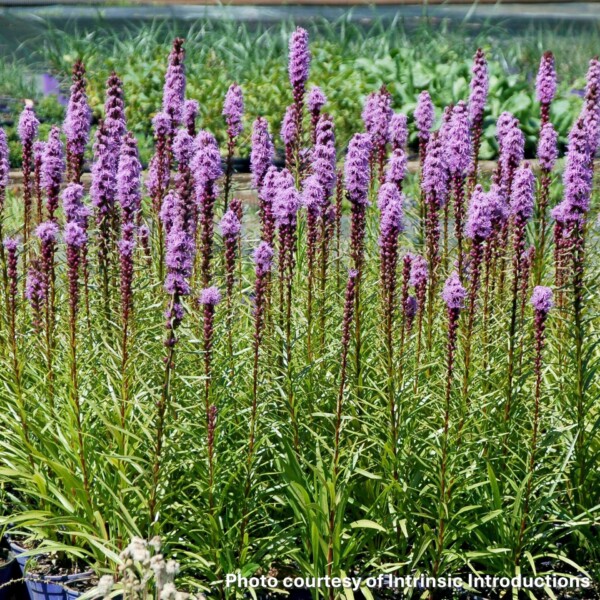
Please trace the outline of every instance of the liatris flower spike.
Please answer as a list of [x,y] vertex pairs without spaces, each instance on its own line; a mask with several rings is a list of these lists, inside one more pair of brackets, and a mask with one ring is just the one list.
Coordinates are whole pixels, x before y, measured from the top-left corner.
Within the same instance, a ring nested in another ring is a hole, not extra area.
[[300,109],[305,91],[306,82],[308,78],[311,58],[308,42],[308,33],[305,29],[298,27],[294,32],[290,38],[289,45],[289,52],[288,71],[290,83],[292,87],[295,102]]
[[58,206],[58,197],[65,168],[62,143],[60,139],[60,129],[55,126],[51,129],[45,148],[42,159],[41,183],[47,195],[47,206],[50,220],[55,220],[55,213]]
[[274,159],[274,148],[267,121],[260,116],[254,123],[252,133],[250,162],[252,175],[252,183],[254,188],[260,191],[265,176]]
[[183,124],[186,128],[190,136],[195,137],[196,133],[196,121],[199,111],[199,104],[197,100],[192,99],[188,99],[184,101],[182,117]]
[[557,80],[554,57],[551,52],[545,52],[541,59],[536,81],[536,93],[537,99],[540,103],[541,107],[541,120],[542,126],[549,122],[549,113],[550,105],[555,96],[557,88]]
[[176,38],[173,42],[173,46],[169,58],[169,63],[165,77],[163,92],[163,101],[162,110],[169,116],[171,124],[171,136],[174,135],[176,128],[182,123],[186,84],[185,67],[184,63],[185,57],[185,51],[183,47],[184,40],[181,38]]
[[235,83],[229,87],[226,95],[222,112],[227,124],[228,135],[234,138],[238,137],[243,132],[242,118],[244,111],[244,104],[242,91],[239,85]]

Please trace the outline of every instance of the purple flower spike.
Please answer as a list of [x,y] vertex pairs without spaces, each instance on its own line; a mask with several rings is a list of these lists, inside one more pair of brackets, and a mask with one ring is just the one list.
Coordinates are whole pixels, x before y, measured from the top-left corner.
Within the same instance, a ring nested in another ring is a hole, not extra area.
[[53,196],[58,193],[64,172],[65,166],[63,151],[63,146],[60,137],[60,130],[57,126],[53,126],[49,134],[48,140],[45,146],[42,160],[41,183],[47,194]]
[[541,128],[537,153],[540,166],[547,171],[551,171],[553,168],[558,157],[558,150],[557,145],[558,135],[551,122],[547,122]]
[[298,124],[296,104],[292,104],[287,107],[282,123],[280,135],[286,147],[292,146],[296,142],[298,135],[297,124]]
[[405,148],[408,138],[407,116],[401,113],[392,113],[389,123],[388,136],[393,148],[397,149]]
[[327,99],[320,87],[313,86],[308,94],[307,105],[309,112],[313,115],[318,115],[318,114],[326,103]]
[[301,102],[304,95],[305,85],[308,78],[311,58],[309,47],[309,38],[308,33],[305,29],[298,27],[290,37],[289,46],[289,51],[288,70],[289,78],[294,94],[294,99],[297,104]]
[[202,186],[215,182],[223,173],[218,143],[211,133],[203,130],[198,133],[195,141],[196,151],[192,164],[192,169],[196,178],[197,185]]
[[179,129],[176,134],[173,143],[173,153],[175,158],[180,165],[189,165],[194,153],[194,138],[189,133],[188,129]]
[[126,131],[126,123],[124,105],[123,85],[121,79],[113,72],[107,80],[107,86],[105,106],[105,116],[104,123],[112,145],[112,150],[115,154],[115,160],[121,144],[122,138]]
[[27,103],[19,118],[18,129],[19,137],[23,146],[32,144],[38,134],[39,122],[35,114],[32,104]]
[[554,306],[553,293],[549,287],[541,286],[535,286],[531,299],[531,304],[535,311],[547,315]]
[[184,64],[185,56],[185,51],[183,47],[184,40],[181,38],[176,38],[173,42],[173,46],[169,56],[169,62],[164,82],[162,109],[169,117],[171,122],[171,130],[173,131],[182,123],[186,83],[185,68]]
[[536,94],[538,101],[542,104],[550,105],[556,93],[557,87],[557,78],[554,57],[551,52],[545,52],[541,59],[536,81]]
[[489,87],[489,80],[488,67],[485,54],[480,47],[476,52],[473,63],[472,70],[472,78],[470,84],[470,93],[468,106],[469,118],[472,124],[480,123],[483,117],[484,110],[487,99]]
[[273,212],[277,228],[286,227],[295,227],[296,223],[297,213],[301,203],[300,193],[292,186],[280,188],[275,197],[273,205]]
[[492,224],[494,213],[494,199],[493,192],[485,193],[481,185],[477,185],[472,195],[468,211],[468,218],[465,232],[467,237],[473,240],[484,240],[488,238],[492,231]]
[[414,117],[419,134],[419,137],[423,140],[428,141],[434,118],[434,107],[428,92],[424,90],[419,94],[417,105],[414,112]]
[[193,237],[186,232],[182,227],[181,221],[177,218],[174,222],[167,235],[166,242],[166,257],[167,275],[164,286],[167,293],[178,296],[186,295],[190,293],[189,279],[192,273],[196,248]]
[[510,208],[511,214],[523,221],[528,220],[533,215],[534,209],[535,183],[535,177],[528,163],[524,163],[522,167],[518,168],[515,174],[512,189]]
[[256,189],[260,189],[265,175],[274,158],[274,147],[266,119],[260,117],[254,121],[253,125],[251,154],[250,159],[253,185]]
[[87,241],[87,237],[84,230],[80,225],[75,222],[69,222],[65,224],[64,235],[64,240],[67,245],[78,249],[84,246]]
[[428,268],[426,259],[419,255],[411,255],[411,269],[409,282],[413,287],[418,288],[423,286],[427,283],[428,277]]
[[34,266],[33,266],[28,270],[26,282],[25,296],[30,302],[35,311],[39,311],[46,297],[46,290],[44,282],[44,277],[39,268],[39,264]]
[[446,151],[448,158],[448,166],[452,174],[460,176],[465,175],[470,164],[472,151],[471,146],[470,131],[470,127],[466,104],[461,100],[454,108],[450,120]]
[[253,259],[255,266],[257,276],[261,276],[264,275],[270,271],[274,254],[273,248],[266,242],[262,241],[254,251],[253,255]]
[[64,190],[62,194],[62,205],[66,221],[70,222],[71,221],[76,222],[83,226],[87,219],[91,213],[89,207],[85,206],[83,202],[84,192],[83,186],[79,184],[71,183]]
[[67,146],[68,152],[74,155],[82,156],[89,141],[89,136],[92,114],[89,106],[86,92],[85,69],[81,61],[77,61],[74,66],[73,71],[73,82],[70,89],[70,96],[66,111],[65,122],[64,120],[63,129],[67,142]]
[[401,185],[408,171],[408,161],[406,153],[403,149],[397,148],[392,153],[388,161],[385,179],[386,183],[394,183],[399,186]]
[[[6,134],[4,129],[0,128],[0,188],[4,188],[8,185],[9,181],[10,166],[9,159],[9,152]],[[3,201],[1,193],[0,195],[0,202]],[[0,205],[0,212],[2,209],[2,205]]]
[[314,173],[303,181],[301,201],[306,208],[309,214],[316,218],[320,215],[325,207],[325,191],[318,178]]
[[242,90],[238,84],[234,83],[229,88],[225,98],[222,114],[225,117],[228,129],[228,134],[232,137],[237,137],[243,132],[242,119],[244,111],[244,106]]
[[368,194],[370,179],[370,156],[372,149],[372,142],[369,134],[355,134],[350,141],[346,158],[344,170],[345,185],[349,200],[353,203],[364,206],[368,205]]
[[365,125],[365,129],[370,136],[373,143],[378,146],[386,144],[388,140],[389,134],[390,123],[393,113],[391,106],[391,96],[384,87],[381,91],[370,93],[365,100],[362,116]]
[[125,137],[122,145],[119,159],[117,177],[117,198],[121,206],[124,221],[129,222],[133,222],[135,216],[141,208],[141,174],[142,168],[139,159],[137,141],[134,135],[129,131]]
[[442,293],[442,297],[448,308],[452,310],[459,310],[463,308],[465,299],[467,294],[465,289],[461,283],[457,272],[453,272],[449,278],[447,279]]
[[194,136],[196,135],[196,121],[199,111],[199,104],[197,100],[189,99],[185,101],[183,107],[183,114],[182,116],[183,126],[187,128],[189,135]]
[[434,201],[438,208],[442,207],[447,203],[449,180],[445,149],[439,134],[433,136],[427,146],[427,151],[422,174],[422,187],[427,196]]
[[385,183],[380,186],[378,193],[377,206],[381,214],[385,211],[389,203],[394,202],[401,202],[402,200],[401,195],[396,185],[392,183]]
[[404,218],[402,196],[393,184],[385,184],[381,187],[390,186],[393,191],[394,196],[390,198],[381,211],[379,246],[383,246],[390,237],[397,237],[404,229]]
[[213,307],[220,303],[221,299],[221,294],[217,287],[212,286],[202,290],[201,294],[199,298],[199,304],[206,306],[211,306]]
[[220,222],[220,229],[222,237],[237,237],[241,230],[241,224],[237,216],[234,211],[230,209],[223,216]]

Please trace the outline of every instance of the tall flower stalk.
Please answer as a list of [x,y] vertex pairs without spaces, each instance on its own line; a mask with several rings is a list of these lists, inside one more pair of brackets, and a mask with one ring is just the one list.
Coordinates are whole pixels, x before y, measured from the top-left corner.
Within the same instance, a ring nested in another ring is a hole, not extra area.
[[477,181],[479,157],[483,127],[483,117],[489,89],[489,78],[488,67],[485,52],[480,48],[478,48],[473,60],[472,73],[468,106],[468,113],[471,126],[472,148],[472,158],[470,170],[469,186],[469,190],[472,191]]
[[504,408],[504,421],[509,422],[514,395],[515,349],[517,329],[517,315],[519,291],[523,276],[523,262],[525,254],[525,230],[527,222],[533,215],[534,207],[535,176],[527,162],[516,171],[512,188],[510,209],[513,222],[513,246],[514,250],[513,263],[511,305],[509,333],[509,342],[507,376],[507,396]]
[[216,182],[222,175],[221,159],[218,145],[213,135],[206,131],[199,131],[195,142],[196,150],[191,165],[195,180],[195,189],[196,201],[200,211],[200,263],[199,276],[202,287],[208,287],[211,279],[211,266],[213,246],[214,218],[214,207],[218,191]]
[[383,181],[386,150],[386,146],[389,139],[390,127],[390,123],[393,113],[391,105],[391,95],[383,85],[379,92],[373,92],[367,96],[362,113],[362,118],[364,122],[366,131],[370,136],[372,144],[372,148],[370,161],[371,165],[371,176],[374,180],[378,176],[379,181]]
[[59,205],[59,193],[64,173],[65,165],[63,153],[63,146],[60,136],[60,129],[54,125],[49,133],[48,140],[45,145],[42,157],[41,182],[42,187],[46,194],[46,205],[49,220],[56,222],[56,211]]
[[534,392],[534,409],[532,430],[529,451],[529,459],[527,463],[526,488],[523,497],[523,509],[517,542],[514,556],[515,566],[518,567],[522,558],[522,553],[526,529],[530,513],[531,498],[535,474],[541,417],[543,350],[545,343],[545,331],[548,314],[554,305],[552,289],[542,286],[535,286],[530,302],[534,311],[534,375],[535,379]]
[[170,150],[173,139],[177,129],[181,124],[183,119],[183,112],[186,86],[185,63],[185,50],[183,46],[184,42],[184,38],[175,38],[169,55],[168,66],[163,87],[162,110],[168,117],[169,121],[168,147],[170,157]]
[[221,295],[219,291],[216,287],[212,286],[202,290],[199,300],[200,305],[203,307],[203,346],[204,368],[204,400],[206,413],[208,437],[208,461],[209,481],[208,485],[209,505],[209,511],[213,514],[214,508],[214,440],[216,407],[211,401],[212,375],[212,360],[214,329],[214,321],[215,309],[221,300]]
[[[348,357],[351,335],[351,329],[354,318],[354,310],[357,297],[357,286],[359,275],[358,270],[350,269],[346,286],[341,338],[341,356],[339,390],[337,396],[335,415],[331,484],[333,488],[330,501],[328,520],[329,529],[328,534],[327,571],[328,577],[332,576],[335,559],[334,552],[335,532],[336,503],[337,495],[336,490],[339,474],[339,468],[344,401],[348,361]],[[330,600],[334,599],[334,590],[332,586],[329,596]]]
[[224,192],[224,209],[227,211],[233,173],[233,159],[235,150],[236,140],[243,131],[242,119],[244,112],[244,108],[243,95],[240,86],[235,83],[230,86],[226,95],[222,113],[225,118],[227,126],[227,153]]
[[360,297],[362,273],[364,264],[364,250],[366,227],[366,209],[369,205],[368,195],[371,178],[370,160],[372,153],[372,144],[369,134],[355,134],[350,141],[344,167],[344,182],[346,190],[346,195],[351,204],[351,227],[350,254],[352,267],[358,274],[353,285],[356,295],[353,310],[355,317],[355,375],[359,390],[361,383],[361,357],[362,334]]
[[[417,104],[414,113],[414,118],[418,132],[419,148],[419,169],[422,175],[427,155],[428,147],[431,135],[431,130],[435,115],[435,110],[430,95],[425,89],[419,94]],[[427,215],[425,194],[424,190],[421,190],[419,211],[421,243],[426,245],[426,215]]]
[[36,226],[40,224],[44,219],[44,204],[42,186],[41,182],[42,176],[42,170],[43,158],[46,142],[38,140],[33,143],[33,185],[32,196],[35,195],[36,210],[35,221]]
[[66,253],[69,299],[69,339],[70,361],[70,402],[74,413],[77,436],[77,452],[83,480],[83,486],[88,504],[91,506],[90,480],[85,446],[83,420],[78,377],[77,346],[77,322],[79,298],[79,274],[81,263],[81,249],[86,243],[86,234],[77,222],[70,221],[65,225],[64,238],[66,245]]
[[86,91],[86,74],[84,65],[81,60],[77,60],[74,64],[72,72],[72,82],[63,129],[67,141],[66,145],[67,179],[70,183],[80,183],[84,162],[84,153],[89,140],[89,135],[91,123],[91,110],[89,106]]
[[302,141],[303,129],[304,104],[306,91],[306,83],[309,75],[311,56],[309,45],[308,31],[298,26],[291,36],[289,41],[288,72],[289,79],[292,89],[295,109],[294,110],[294,117],[296,121],[295,128],[296,134],[295,147],[293,151],[294,157],[294,163],[290,168],[294,173],[297,181],[299,179],[300,157],[300,150]]
[[235,270],[237,253],[241,230],[241,223],[234,211],[230,208],[223,216],[220,222],[220,231],[224,243],[226,304],[227,320],[228,349],[231,366],[231,372],[233,376],[233,333],[232,329],[233,323],[233,293],[235,278]]
[[536,95],[537,99],[540,104],[540,119],[542,128],[549,122],[550,116],[550,107],[556,93],[557,87],[557,78],[553,53],[548,51],[542,55],[536,80]]
[[441,458],[439,480],[440,486],[439,510],[436,537],[435,557],[432,572],[436,577],[440,570],[446,539],[446,528],[450,512],[451,492],[449,465],[450,430],[452,414],[451,406],[457,337],[460,313],[463,307],[467,293],[460,281],[459,275],[455,272],[447,279],[442,296],[447,308],[447,354],[445,396],[443,419],[443,427],[441,445]]
[[0,263],[0,267],[2,271],[2,281],[4,293],[4,297],[8,300],[8,280],[5,248],[3,243],[4,237],[4,225],[5,211],[6,191],[9,181],[10,167],[9,156],[9,152],[6,134],[4,129],[0,128]]
[[172,393],[171,382],[173,371],[175,367],[175,350],[178,339],[176,333],[184,317],[185,310],[181,300],[191,292],[190,280],[193,270],[196,248],[193,231],[190,230],[190,222],[185,207],[176,193],[171,193],[162,205],[161,218],[166,235],[166,262],[167,271],[164,288],[169,297],[168,306],[165,313],[167,334],[164,343],[166,349],[165,368],[160,398],[157,404],[154,443],[152,462],[152,483],[149,500],[149,523],[152,528],[156,517],[164,440],[166,424],[165,419]]
[[23,241],[25,246],[27,246],[31,229],[32,191],[31,171],[33,166],[33,144],[38,134],[39,122],[35,114],[32,103],[27,103],[19,118],[18,128],[18,132],[22,147],[23,200]]
[[[399,236],[404,227],[403,218],[403,198],[395,185],[390,183],[381,185],[378,194],[378,206],[380,213],[380,233],[379,238],[380,260],[380,273],[383,327],[385,340],[388,399],[390,431],[390,448],[394,459],[393,472],[395,480],[398,476],[396,459],[397,449],[397,414],[395,385],[394,340],[395,318],[397,307],[396,295],[397,291],[398,250]],[[402,304],[404,306],[404,298]]]

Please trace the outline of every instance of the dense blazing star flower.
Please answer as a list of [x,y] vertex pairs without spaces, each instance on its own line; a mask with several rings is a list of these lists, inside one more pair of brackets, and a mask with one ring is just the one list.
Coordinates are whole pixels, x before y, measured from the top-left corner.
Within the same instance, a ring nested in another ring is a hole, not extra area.
[[380,91],[369,94],[365,101],[362,116],[365,126],[366,131],[371,137],[372,142],[378,146],[386,144],[388,140],[390,123],[393,113],[391,105],[391,95],[384,87]]
[[46,298],[46,289],[44,283],[44,277],[41,271],[41,267],[38,261],[34,261],[28,271],[26,280],[25,295],[26,298],[30,303],[36,315],[36,320],[39,320],[39,312]]
[[308,33],[305,29],[298,27],[291,36],[289,42],[289,48],[288,71],[290,83],[292,87],[294,95],[294,99],[297,104],[301,102],[304,95],[306,82],[308,78],[311,58],[309,47],[309,38]]
[[500,163],[502,177],[501,182],[501,191],[507,197],[512,184],[512,179],[514,171],[523,159],[524,153],[525,138],[519,126],[519,121],[510,114],[504,113],[508,115],[503,123],[498,122],[498,130],[500,150],[499,165]]
[[57,199],[64,172],[65,166],[62,142],[60,138],[60,129],[54,125],[49,133],[48,140],[44,148],[42,160],[41,179],[41,183],[48,196],[48,207],[52,215],[56,209],[55,202]]
[[550,105],[556,93],[557,87],[557,78],[554,57],[552,52],[544,52],[540,62],[536,80],[536,97],[541,104]]
[[[70,93],[63,129],[67,142],[67,152],[70,157],[81,157],[76,160],[81,161],[89,140],[92,114],[88,102],[86,90],[85,68],[82,61],[78,60],[74,63]],[[80,168],[79,164],[72,166]]]
[[593,176],[592,162],[590,152],[588,132],[584,119],[580,117],[573,126],[569,136],[568,148],[565,161],[565,168],[563,174],[564,200],[564,211],[557,211],[557,216],[561,216],[567,220],[575,221],[589,211]]
[[349,144],[344,169],[344,180],[348,198],[352,203],[366,206],[368,203],[368,193],[370,181],[370,157],[372,149],[372,142],[369,134],[355,134],[352,138]]
[[85,194],[83,186],[80,184],[72,183],[67,185],[62,194],[62,205],[66,221],[71,222],[76,222],[85,228],[84,225],[91,214],[91,210],[83,202],[84,194]]
[[428,202],[434,201],[438,209],[442,207],[446,204],[448,196],[449,177],[448,175],[447,156],[441,139],[439,135],[434,135],[429,142],[427,148],[427,152],[422,171],[422,188],[428,198]]
[[[4,188],[8,185],[9,181],[10,166],[9,159],[9,151],[6,134],[3,128],[0,127],[0,188]],[[0,213],[3,207],[3,203],[4,199],[1,193],[0,195]]]
[[272,164],[274,156],[274,147],[266,119],[260,117],[254,121],[253,125],[250,160],[253,186],[258,190],[262,185],[263,179],[270,165]]
[[141,208],[141,175],[142,167],[139,159],[137,141],[134,135],[129,131],[124,138],[120,153],[116,180],[117,188],[117,198],[121,206],[123,218],[125,222],[133,222],[137,213]]
[[266,275],[270,271],[274,254],[273,248],[266,242],[262,241],[253,253],[253,259],[257,277]]
[[239,234],[241,230],[241,224],[238,218],[233,209],[229,209],[222,217],[219,225],[222,237],[227,238],[236,238]]
[[515,173],[512,189],[510,208],[512,215],[524,222],[533,216],[534,208],[535,186],[535,177],[528,163],[524,163],[522,167],[518,168]]
[[425,142],[429,140],[430,133],[434,118],[434,107],[429,94],[425,89],[419,95],[416,108],[415,107],[414,116],[415,121],[419,134],[419,138]]
[[411,255],[411,268],[409,281],[410,285],[416,288],[426,285],[428,278],[428,268],[426,259],[419,255]]
[[402,202],[402,196],[397,187],[397,186],[392,183],[385,183],[380,186],[378,193],[377,206],[381,214],[383,213],[390,202]]
[[228,131],[228,135],[235,137],[239,136],[243,130],[242,119],[244,112],[244,106],[242,90],[238,84],[234,83],[229,88],[226,94],[222,113],[226,120]]
[[193,137],[189,133],[187,129],[179,129],[176,134],[173,141],[173,154],[179,165],[189,166],[195,151],[195,142]]
[[466,104],[462,100],[455,106],[450,119],[448,137],[446,144],[447,161],[450,172],[454,175],[459,176],[465,176],[471,161],[472,147],[471,149],[470,127]]
[[473,125],[480,123],[482,120],[489,89],[489,79],[488,66],[484,51],[480,48],[478,48],[474,57],[472,69],[472,77],[470,83],[470,92],[468,106],[468,111],[469,119]]
[[203,189],[208,185],[214,184],[223,174],[222,164],[217,141],[211,133],[207,131],[200,131],[197,136],[195,141],[196,151],[193,158],[191,166],[195,176],[196,182],[199,187],[199,194],[201,194]]
[[124,102],[123,87],[121,79],[113,72],[107,80],[107,86],[105,106],[105,116],[104,123],[109,137],[111,141],[112,150],[115,154],[115,163],[117,154],[120,147],[122,139],[126,131],[126,121],[124,107]]
[[585,94],[586,100],[592,96],[595,96],[595,101],[600,102],[598,95],[600,92],[600,61],[597,57],[590,60],[588,70],[586,76],[586,83]]
[[185,67],[184,63],[185,59],[185,51],[183,47],[184,41],[182,38],[176,38],[173,42],[173,46],[169,56],[168,66],[163,89],[163,94],[162,109],[170,118],[172,133],[182,122],[186,83]]
[[454,310],[459,310],[463,308],[466,295],[466,291],[461,282],[457,272],[453,272],[449,278],[447,279],[442,293],[442,297],[448,308]]
[[112,142],[107,130],[105,123],[101,122],[96,132],[96,140],[94,146],[94,162],[92,168],[92,180],[90,191],[92,203],[97,208],[97,221],[100,222],[109,215],[111,214],[114,207],[114,203],[116,188],[116,163],[113,152]]
[[167,293],[171,295],[178,296],[188,295],[190,292],[189,280],[192,274],[195,255],[195,244],[192,236],[183,229],[182,224],[180,220],[175,220],[167,234],[166,243],[166,253],[165,260],[167,268],[167,274],[164,286]]
[[393,197],[390,197],[383,205],[381,210],[379,246],[383,246],[390,237],[397,237],[404,229],[403,197],[394,185],[392,187],[394,191]]
[[331,195],[335,186],[336,178],[336,158],[335,137],[332,119],[327,115],[320,115],[316,129],[316,143],[313,149],[312,155],[311,166],[312,171],[321,184],[327,196]]
[[31,145],[37,136],[39,128],[39,121],[37,118],[32,104],[26,104],[26,105],[20,116],[18,126],[18,131],[19,137],[23,146]]
[[191,136],[195,138],[196,132],[196,121],[199,111],[199,104],[197,100],[189,99],[184,101],[182,116],[183,125]]
[[71,247],[80,250],[87,242],[87,236],[84,230],[78,223],[74,222],[69,222],[65,224],[64,235],[64,240],[67,245]]
[[388,160],[385,178],[385,183],[393,183],[399,186],[401,185],[408,172],[408,160],[405,150],[398,148],[393,151]]
[[298,131],[297,127],[298,123],[297,114],[297,109],[295,103],[287,107],[282,123],[280,134],[283,141],[286,147],[292,146],[296,143],[298,136]]
[[531,299],[531,305],[533,306],[534,310],[540,313],[545,314],[549,313],[554,306],[553,295],[552,289],[544,286],[535,286]]
[[277,228],[288,227],[295,227],[296,223],[297,215],[298,210],[301,204],[301,198],[299,192],[292,186],[287,187],[280,187],[275,196],[273,204],[273,213]]
[[326,198],[325,191],[318,177],[314,174],[304,179],[302,186],[301,203],[306,207],[307,211],[313,220],[319,217],[322,213],[326,204],[325,200]]
[[485,193],[481,185],[477,185],[472,195],[468,211],[468,217],[466,225],[465,233],[467,237],[473,240],[486,240],[491,234],[494,215],[495,201],[493,192]]
[[183,221],[183,217],[180,211],[181,207],[179,198],[176,192],[171,189],[164,198],[161,208],[160,215],[159,215],[164,229],[167,234],[173,227],[176,221]]
[[202,290],[199,299],[199,304],[206,306],[211,306],[213,307],[220,303],[222,298],[220,292],[217,287],[212,286]]
[[318,114],[327,102],[327,98],[319,86],[313,86],[309,92],[307,101],[307,105],[309,112],[313,115],[318,115]]
[[405,148],[408,138],[407,115],[400,113],[392,113],[389,121],[388,134],[388,138],[394,149]]
[[557,148],[558,135],[551,122],[547,122],[542,127],[540,133],[537,154],[540,166],[547,171],[551,171],[553,168],[558,157],[558,146]]

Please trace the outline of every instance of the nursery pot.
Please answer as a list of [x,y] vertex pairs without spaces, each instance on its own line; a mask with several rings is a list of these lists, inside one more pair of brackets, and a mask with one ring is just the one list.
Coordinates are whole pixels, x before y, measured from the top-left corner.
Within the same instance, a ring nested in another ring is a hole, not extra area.
[[22,576],[24,574],[25,566],[29,558],[22,556],[26,551],[26,549],[20,546],[15,542],[12,539],[8,538],[9,544],[10,549],[14,555]]
[[27,589],[28,589],[30,600],[65,600],[77,598],[80,594],[78,591],[68,589],[69,583],[80,579],[90,578],[92,572],[85,572],[76,574],[62,575],[40,575],[29,573],[25,575]]
[[0,600],[8,600],[15,596],[15,586],[9,584],[14,578],[15,580],[16,562],[13,552],[9,552],[7,557],[0,557],[0,569]]

